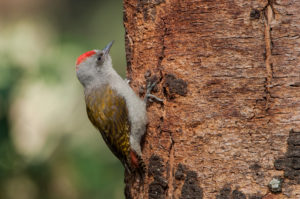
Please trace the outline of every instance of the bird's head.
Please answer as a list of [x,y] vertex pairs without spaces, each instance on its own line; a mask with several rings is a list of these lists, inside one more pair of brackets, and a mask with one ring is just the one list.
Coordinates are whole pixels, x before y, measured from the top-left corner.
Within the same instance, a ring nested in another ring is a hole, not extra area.
[[78,57],[76,63],[76,73],[79,80],[84,87],[88,85],[92,82],[106,75],[105,73],[112,68],[111,58],[109,54],[110,49],[113,43],[113,41],[112,41],[102,50],[93,50],[86,52]]

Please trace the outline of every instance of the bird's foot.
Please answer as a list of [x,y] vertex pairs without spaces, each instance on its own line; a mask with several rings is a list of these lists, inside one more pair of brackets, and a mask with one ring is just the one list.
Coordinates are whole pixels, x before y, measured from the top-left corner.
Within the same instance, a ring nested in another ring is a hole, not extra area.
[[153,100],[157,101],[158,102],[163,103],[163,100],[152,94],[151,93],[151,92],[156,85],[158,83],[154,82],[148,82],[147,85],[146,91],[144,99],[145,103],[149,102],[147,101],[153,102]]

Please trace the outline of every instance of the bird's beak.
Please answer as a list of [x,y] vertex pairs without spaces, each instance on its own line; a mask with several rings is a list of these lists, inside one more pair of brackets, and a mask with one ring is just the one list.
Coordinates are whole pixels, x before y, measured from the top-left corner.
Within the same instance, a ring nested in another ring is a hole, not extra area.
[[115,42],[113,41],[110,42],[110,43],[106,45],[106,46],[103,50],[105,54],[109,54],[110,48],[111,48],[113,43]]

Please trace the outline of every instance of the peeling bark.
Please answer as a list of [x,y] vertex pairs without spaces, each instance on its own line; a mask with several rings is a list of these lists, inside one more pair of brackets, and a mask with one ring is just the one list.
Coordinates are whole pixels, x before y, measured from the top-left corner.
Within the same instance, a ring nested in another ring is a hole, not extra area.
[[158,84],[154,94],[163,99],[163,104],[151,103],[148,108],[149,125],[143,146],[143,155],[148,169],[144,181],[126,176],[126,198],[204,198],[224,199],[229,198],[265,199],[300,198],[300,147],[298,139],[300,132],[300,1],[291,0],[221,1],[199,0],[124,0],[124,23],[126,31],[126,51],[129,77],[134,90],[142,96],[147,82],[155,80]]

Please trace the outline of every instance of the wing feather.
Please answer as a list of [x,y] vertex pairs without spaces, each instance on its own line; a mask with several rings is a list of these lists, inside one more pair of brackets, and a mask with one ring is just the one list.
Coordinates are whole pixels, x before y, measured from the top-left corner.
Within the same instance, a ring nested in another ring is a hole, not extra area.
[[86,103],[87,113],[90,120],[93,124],[100,132],[103,138],[108,146],[115,156],[119,158],[124,165],[128,166],[128,160],[130,152],[130,145],[129,141],[130,131],[130,125],[128,117],[128,111],[126,106],[126,102],[124,98],[116,93],[111,87],[108,85],[101,89],[94,89],[86,93]]

